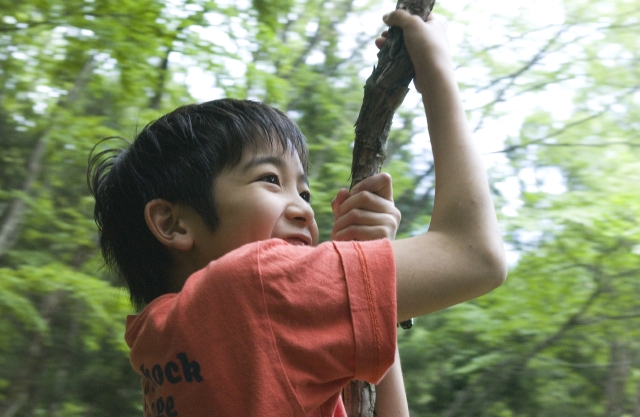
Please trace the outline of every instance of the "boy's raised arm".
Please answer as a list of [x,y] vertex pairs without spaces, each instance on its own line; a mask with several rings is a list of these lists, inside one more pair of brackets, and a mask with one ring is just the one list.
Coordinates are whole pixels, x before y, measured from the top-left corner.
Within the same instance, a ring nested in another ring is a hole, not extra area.
[[422,95],[434,157],[436,181],[434,206],[429,231],[420,236],[391,242],[396,260],[397,280],[398,321],[426,314],[482,295],[502,284],[507,273],[502,241],[484,167],[467,122],[450,57],[445,22],[431,13],[426,22],[402,10],[397,10],[385,17],[387,25],[402,27],[406,46],[416,71],[415,86]]

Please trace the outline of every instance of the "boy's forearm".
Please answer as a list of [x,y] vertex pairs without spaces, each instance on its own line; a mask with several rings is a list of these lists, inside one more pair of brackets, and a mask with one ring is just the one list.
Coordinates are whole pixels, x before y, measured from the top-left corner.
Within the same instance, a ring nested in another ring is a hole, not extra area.
[[426,22],[401,10],[396,10],[385,19],[388,24],[402,27],[407,47],[416,71],[415,84],[423,99],[434,159],[436,183],[435,199],[428,233],[412,238],[392,242],[396,262],[398,309],[398,321],[425,314],[483,295],[500,285],[504,280],[506,273],[502,240],[490,192],[484,165],[471,134],[454,74],[454,70],[449,51],[444,22],[432,14]]
[[[462,233],[467,236],[477,236],[483,239],[500,236],[494,208],[489,189],[485,168],[471,134],[454,74],[452,64],[447,63],[436,66],[429,71],[429,82],[423,86],[423,101],[427,118],[435,166],[436,192],[430,230]],[[499,240],[495,243],[501,244]]]
[[403,380],[399,352],[396,348],[396,354],[394,363],[380,383],[376,387],[376,400],[375,409],[377,417],[408,417],[409,415],[407,399]]
[[398,278],[398,320],[404,320],[444,308],[483,295],[501,284],[506,273],[502,241],[484,167],[468,126],[452,68],[442,67],[430,77],[430,85],[423,88],[423,99],[428,122],[435,167],[436,186],[434,205],[428,234],[394,243]]

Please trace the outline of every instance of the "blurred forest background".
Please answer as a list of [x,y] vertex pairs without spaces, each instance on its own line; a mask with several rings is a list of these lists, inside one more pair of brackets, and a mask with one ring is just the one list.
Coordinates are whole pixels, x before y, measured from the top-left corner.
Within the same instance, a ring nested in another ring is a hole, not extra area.
[[[354,123],[362,100],[362,87],[376,59],[372,40],[382,31],[380,15],[396,6],[384,0],[0,0],[0,347],[0,417],[47,416],[141,416],[140,382],[130,367],[123,337],[125,315],[132,313],[126,293],[102,266],[85,178],[88,152],[100,138],[115,135],[131,138],[147,122],[181,104],[224,96],[261,99],[290,114],[310,140],[313,201],[324,240],[331,229],[330,199],[348,183]],[[411,415],[448,417],[573,416],[640,417],[640,5],[637,0],[441,1],[435,10],[448,18],[458,76],[472,124],[485,153],[510,259],[510,273],[505,285],[487,296],[416,320],[414,328],[399,335]],[[394,177],[396,202],[403,213],[400,236],[426,230],[433,197],[433,168],[419,100],[410,94],[394,120],[386,168]]]

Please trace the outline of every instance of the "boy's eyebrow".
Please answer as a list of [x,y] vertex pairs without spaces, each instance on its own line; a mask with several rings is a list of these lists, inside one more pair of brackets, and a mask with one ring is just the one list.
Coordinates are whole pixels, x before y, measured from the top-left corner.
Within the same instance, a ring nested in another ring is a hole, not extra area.
[[249,161],[241,167],[241,171],[247,171],[253,167],[265,164],[271,164],[279,168],[283,168],[284,164],[283,160],[279,157],[275,156],[267,156],[265,157],[257,157]]
[[[279,168],[283,168],[285,164],[281,157],[275,156],[267,156],[263,157],[257,157],[249,161],[241,167],[241,171],[245,172],[254,167],[265,164],[271,164]],[[307,175],[303,172],[298,178],[302,180],[308,185],[309,183]]]

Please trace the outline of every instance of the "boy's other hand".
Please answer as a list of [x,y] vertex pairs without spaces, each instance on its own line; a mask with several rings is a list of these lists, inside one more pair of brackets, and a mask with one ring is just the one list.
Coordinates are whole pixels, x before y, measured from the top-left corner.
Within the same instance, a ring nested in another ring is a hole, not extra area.
[[[440,69],[444,66],[448,69],[452,69],[452,61],[450,55],[447,33],[447,25],[445,19],[431,12],[425,22],[418,16],[412,15],[401,8],[383,16],[383,21],[390,26],[395,26],[402,29],[406,47],[415,69],[415,74],[414,84],[419,93],[425,93],[425,87],[429,81],[431,71]],[[375,41],[377,47],[382,48],[388,36],[386,29]]]
[[331,203],[334,216],[334,225],[332,230],[331,239],[337,241],[357,240],[362,241],[386,238],[394,239],[401,220],[401,214],[394,204],[393,197],[392,180],[390,174],[382,173],[367,178],[356,185],[350,192],[345,189],[340,190],[337,195]]

